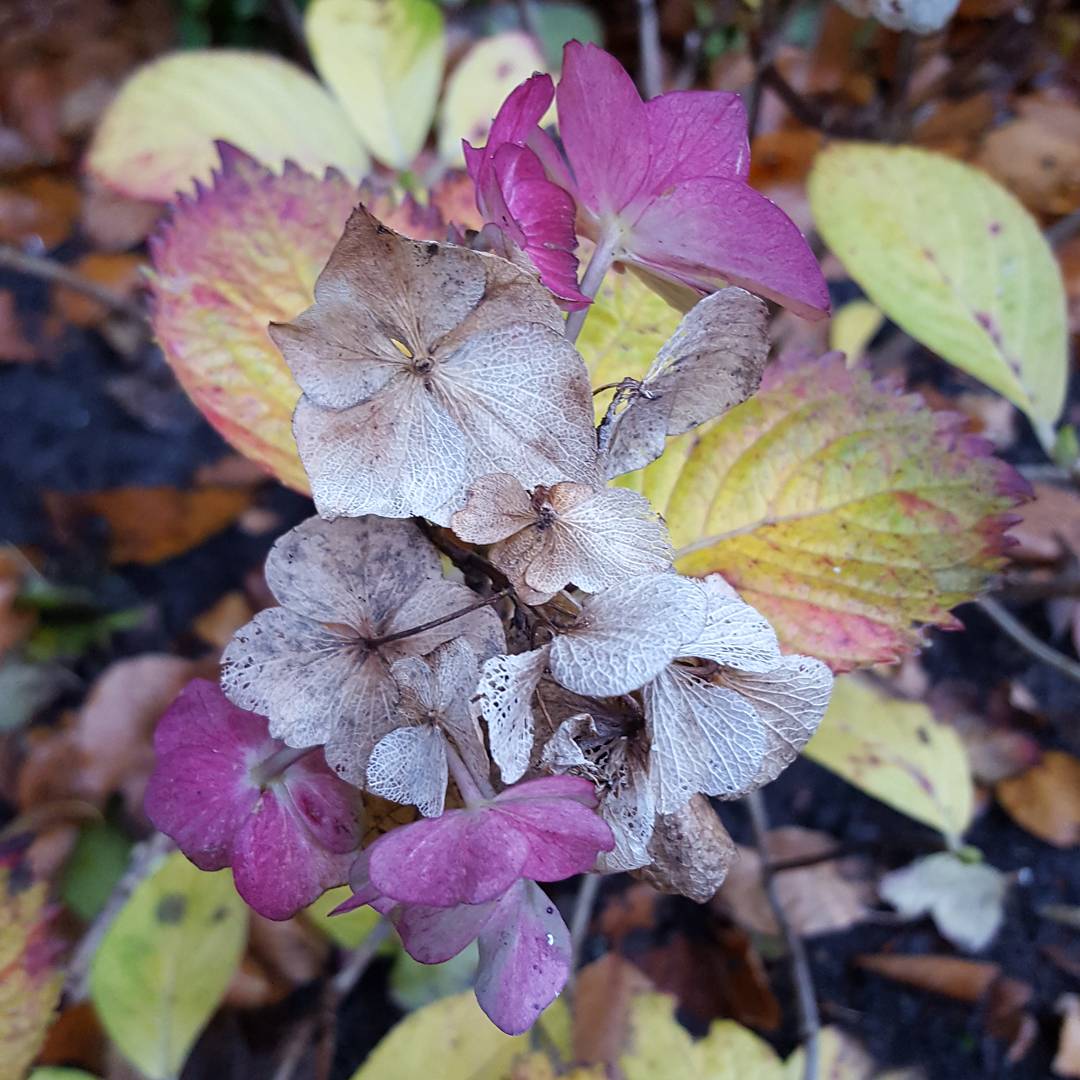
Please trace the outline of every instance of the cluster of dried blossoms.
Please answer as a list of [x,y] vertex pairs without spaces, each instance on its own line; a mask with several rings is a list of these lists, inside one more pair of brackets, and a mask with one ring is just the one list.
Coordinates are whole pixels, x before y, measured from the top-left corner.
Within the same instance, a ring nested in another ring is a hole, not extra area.
[[[732,94],[672,93],[643,104],[625,72],[603,51],[569,45],[558,100],[564,157],[537,124],[553,98],[550,78],[537,75],[509,96],[483,149],[468,150],[490,252],[402,238],[358,207],[317,282],[313,307],[270,332],[303,392],[294,417],[295,436],[319,513],[278,540],[265,567],[278,606],[259,612],[225,650],[222,684],[193,683],[161,722],[147,808],[152,819],[202,868],[232,867],[239,892],[263,915],[282,919],[348,879],[355,898],[387,915],[416,960],[438,963],[479,942],[478,1000],[504,1031],[524,1031],[564,985],[571,955],[565,923],[538,884],[589,871],[635,871],[659,887],[705,900],[723,879],[732,846],[704,796],[734,799],[775,778],[808,740],[824,712],[832,677],[820,661],[782,654],[770,625],[717,575],[696,581],[675,573],[667,530],[641,494],[609,482],[660,457],[666,442],[745,400],[757,388],[768,351],[765,304],[744,289],[716,283],[735,280],[808,314],[827,305],[821,274],[793,224],[745,183],[748,154],[742,107]],[[698,298],[641,382],[625,379],[597,430],[589,378],[558,303],[579,313],[615,261]],[[418,810],[421,818],[388,830],[357,854],[372,795]],[[576,273],[577,228],[596,245],[582,283]]]

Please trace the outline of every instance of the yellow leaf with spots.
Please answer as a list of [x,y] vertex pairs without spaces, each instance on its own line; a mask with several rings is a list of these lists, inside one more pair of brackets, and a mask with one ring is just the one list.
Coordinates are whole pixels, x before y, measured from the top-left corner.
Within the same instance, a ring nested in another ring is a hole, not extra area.
[[818,155],[807,185],[814,219],[826,242],[874,303],[912,337],[999,392],[1028,414],[1046,445],[1053,446],[1052,426],[1062,410],[1068,366],[1065,295],[1060,269],[1035,220],[1016,198],[982,171],[930,151],[877,144],[840,143]]
[[958,841],[970,823],[974,810],[974,786],[967,752],[956,730],[937,722],[926,705],[891,698],[855,676],[837,678],[830,705],[820,727],[803,752],[806,756],[831,770],[861,790],[911,818],[934,827],[953,841]]

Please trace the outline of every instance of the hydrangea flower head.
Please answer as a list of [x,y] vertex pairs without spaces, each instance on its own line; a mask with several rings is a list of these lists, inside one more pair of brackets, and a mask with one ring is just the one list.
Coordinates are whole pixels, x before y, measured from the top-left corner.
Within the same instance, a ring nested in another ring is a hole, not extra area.
[[458,954],[475,939],[480,947],[476,994],[481,1007],[501,1029],[510,1034],[525,1032],[563,987],[571,965],[569,933],[556,907],[534,882],[560,880],[592,869],[599,854],[614,847],[613,833],[595,812],[597,800],[593,783],[581,777],[559,776],[527,781],[471,806],[398,828],[377,839],[356,862],[350,877],[355,896],[338,910],[368,904],[391,919],[411,957],[423,963],[440,963]]
[[[745,111],[738,94],[702,91],[675,91],[644,102],[627,73],[615,58],[597,46],[568,42],[556,98],[565,163],[539,127],[525,128],[529,117],[544,114],[538,75],[509,95],[482,150],[472,152],[467,163],[478,189],[478,208],[513,239],[525,229],[525,219],[514,210],[528,201],[531,214],[543,218],[547,250],[574,250],[574,228],[565,226],[565,213],[544,212],[544,201],[515,190],[517,174],[499,161],[511,161],[506,148],[525,148],[543,167],[551,187],[571,194],[577,206],[577,230],[608,249],[614,259],[701,292],[713,292],[723,282],[739,285],[814,319],[828,311],[827,287],[811,250],[791,219],[747,183],[750,159]],[[543,280],[558,296],[566,285],[533,256]],[[517,243],[530,255],[538,245]],[[544,197],[554,206],[554,191]]]
[[253,909],[270,919],[285,920],[346,879],[360,843],[360,793],[329,770],[320,750],[295,751],[269,736],[266,718],[233,706],[215,683],[196,679],[185,688],[158,724],[154,740],[157,762],[147,787],[145,809],[155,827],[172,838],[194,864],[205,871],[231,867],[238,892]]

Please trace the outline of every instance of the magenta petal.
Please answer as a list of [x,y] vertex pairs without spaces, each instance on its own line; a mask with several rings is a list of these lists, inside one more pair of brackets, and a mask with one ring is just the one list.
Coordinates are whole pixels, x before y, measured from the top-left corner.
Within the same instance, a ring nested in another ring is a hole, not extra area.
[[229,864],[234,838],[258,800],[259,792],[248,776],[245,758],[198,748],[178,748],[160,757],[148,781],[144,803],[145,812],[155,828],[173,839],[188,858],[202,870],[219,870]]
[[827,287],[815,257],[794,223],[772,202],[742,182],[701,177],[680,184],[649,203],[624,242],[633,260],[662,274],[707,291],[716,289],[718,277],[778,302],[808,319],[822,318],[830,310]]
[[449,907],[459,904],[479,904],[498,898],[521,876],[522,866],[529,854],[530,841],[520,835],[510,817],[487,810],[447,811],[440,817],[415,822],[387,833],[367,850],[370,880],[381,893],[398,901],[440,907]]
[[311,754],[290,766],[283,778],[294,808],[318,844],[330,852],[341,854],[353,852],[360,846],[361,838],[359,819],[362,812],[362,804],[358,790],[343,781],[326,766],[320,752]]
[[599,852],[614,849],[614,839],[611,829],[596,812],[571,799],[559,798],[536,798],[506,801],[496,804],[498,815],[510,818],[517,833],[527,841],[528,854],[521,867],[521,876],[536,881],[557,881],[592,869]]
[[547,179],[542,165],[532,150],[506,144],[495,153],[494,171],[508,219],[492,218],[529,256],[536,267],[545,286],[571,310],[587,307],[590,301],[578,288],[578,261],[574,253],[577,243],[575,224],[576,206],[572,197],[558,185]]
[[345,882],[352,859],[346,855],[332,855],[312,843],[306,829],[273,792],[264,791],[257,807],[244,824],[235,840],[232,860],[235,883],[240,896],[256,911],[268,919],[285,920],[316,900],[325,890]]
[[503,898],[479,936],[479,963],[475,992],[478,1003],[493,1022],[507,1034],[516,1035],[529,1029],[543,1010],[555,999],[565,984],[570,969],[570,935],[556,907],[533,882],[522,882]]
[[498,901],[491,901],[483,904],[473,905],[464,904],[449,908],[432,907],[420,905],[403,905],[390,917],[405,949],[413,959],[426,964],[442,963],[457,955],[480,934],[498,907]]
[[563,798],[572,799],[590,808],[596,808],[599,803],[594,783],[584,777],[567,775],[541,777],[516,784],[497,795],[494,801],[497,804],[513,800],[539,798]]
[[559,130],[575,179],[578,199],[594,214],[616,213],[631,202],[647,178],[650,159],[647,119],[645,107],[630,77],[614,57],[594,45],[571,41],[565,46],[562,75],[557,91]]
[[554,97],[554,87],[550,75],[535,73],[512,91],[504,101],[492,123],[487,140],[487,146],[493,154],[500,146],[508,143],[524,145],[547,111]]
[[645,102],[652,161],[645,185],[651,194],[659,194],[667,188],[685,180],[706,176],[745,180],[749,172],[750,155],[745,108],[741,96],[734,93],[703,91],[673,91]]
[[229,701],[216,683],[197,678],[188,683],[159,720],[154,736],[154,749],[159,757],[177,748],[205,747],[215,754],[232,753],[239,758],[246,749],[259,749],[269,741],[268,726],[265,718],[238,708]]

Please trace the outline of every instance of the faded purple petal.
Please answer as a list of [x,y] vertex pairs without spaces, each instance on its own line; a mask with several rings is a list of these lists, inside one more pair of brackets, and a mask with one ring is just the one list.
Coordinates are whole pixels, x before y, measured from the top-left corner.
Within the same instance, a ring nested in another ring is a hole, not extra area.
[[595,785],[585,777],[569,775],[545,776],[519,783],[506,789],[495,798],[494,803],[499,804],[523,799],[546,798],[558,798],[571,799],[589,808],[597,808],[598,802]]
[[662,274],[706,291],[716,290],[719,278],[779,302],[798,314],[811,319],[822,318],[829,310],[828,290],[814,255],[794,223],[772,202],[742,182],[712,178],[687,180],[652,201],[640,216],[625,243],[634,260]]
[[144,809],[155,828],[173,839],[188,858],[202,870],[219,870],[230,864],[234,838],[258,800],[259,792],[248,776],[248,767],[242,757],[210,753],[201,747],[176,749],[159,758],[147,786]]
[[284,775],[284,783],[296,813],[316,842],[329,853],[343,854],[355,852],[362,839],[358,819],[362,811],[359,794],[356,788],[344,782],[326,766],[320,755],[310,755],[291,765]]
[[750,155],[745,108],[741,96],[734,93],[707,91],[673,91],[661,95],[645,103],[652,158],[646,185],[650,193],[658,195],[670,186],[689,179],[706,176],[745,180],[749,173]]
[[614,849],[614,838],[610,828],[595,811],[572,799],[562,798],[511,799],[497,804],[498,813],[511,819],[515,830],[527,843],[527,855],[521,866],[520,876],[537,881],[556,881],[593,869],[598,853]]
[[529,856],[530,839],[519,832],[512,818],[482,810],[446,811],[441,817],[422,820],[396,829],[379,838],[368,850],[370,879],[379,892],[400,902],[446,907],[462,904],[479,904],[498,898],[521,876],[524,863]]
[[570,935],[558,910],[541,889],[530,881],[519,884],[501,900],[479,936],[479,964],[475,991],[478,1003],[491,1020],[507,1034],[516,1035],[528,1030],[540,1014],[555,998],[565,985],[570,965]]
[[464,904],[449,908],[434,907],[419,905],[402,905],[390,915],[405,949],[413,959],[426,964],[442,963],[457,955],[479,935],[500,906],[499,900],[475,905]]
[[493,167],[505,215],[490,218],[528,255],[539,272],[543,284],[570,310],[580,309],[592,302],[578,289],[578,260],[574,254],[577,244],[575,225],[576,207],[571,195],[547,178],[540,160],[531,149],[505,144],[495,154]]
[[154,751],[160,757],[175,749],[201,747],[217,754],[231,749],[237,752],[242,748],[259,749],[267,740],[267,725],[264,718],[236,707],[225,697],[218,684],[204,679],[195,679],[188,683],[160,719],[154,734]]
[[269,919],[285,920],[316,900],[326,889],[342,884],[347,878],[353,855],[327,852],[312,842],[310,835],[276,790],[268,789],[262,793],[258,805],[246,820],[235,840],[232,861],[235,883],[242,898],[258,913]]
[[582,204],[595,215],[615,214],[633,200],[647,179],[650,161],[649,131],[645,107],[629,75],[614,57],[594,45],[571,41],[565,45],[562,74],[557,91],[559,130],[575,178],[577,195]]

